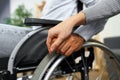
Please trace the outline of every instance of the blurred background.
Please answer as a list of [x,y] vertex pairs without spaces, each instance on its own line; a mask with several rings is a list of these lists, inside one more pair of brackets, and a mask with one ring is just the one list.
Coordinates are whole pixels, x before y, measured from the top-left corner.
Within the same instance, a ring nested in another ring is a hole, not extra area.
[[[14,25],[22,27],[26,27],[23,22],[24,19],[29,17],[30,18],[39,18],[41,17],[43,8],[47,0],[0,0],[0,24],[7,24]],[[102,31],[94,37],[96,39],[100,41],[105,43],[108,47],[110,47],[113,52],[115,52],[115,54],[120,56],[120,43],[119,45],[120,41],[120,14],[119,14],[115,16],[111,18],[110,18],[105,26],[104,30]],[[102,61],[103,55],[101,54],[96,54],[96,58],[95,62],[96,64],[96,68],[99,68],[99,64],[101,64],[101,59]],[[99,53],[99,50],[98,50],[95,52]]]
[[19,26],[23,26],[22,27],[24,26],[22,22],[24,21],[21,21],[25,18],[29,17],[40,18],[42,10],[45,4],[45,1],[47,0],[0,0],[0,23],[7,24],[11,24]]

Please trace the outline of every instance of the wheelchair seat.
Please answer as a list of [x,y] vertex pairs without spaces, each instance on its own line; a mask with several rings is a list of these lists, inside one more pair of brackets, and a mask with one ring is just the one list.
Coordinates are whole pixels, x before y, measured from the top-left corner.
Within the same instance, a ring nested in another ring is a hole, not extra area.
[[40,30],[40,31],[33,35],[28,39],[27,39],[21,47],[18,52],[15,60],[15,64],[13,65],[21,67],[25,66],[29,66],[36,65],[40,62],[42,56],[43,58],[47,52],[48,54],[48,51],[46,45],[46,41],[45,43],[47,35],[47,30]]
[[[48,52],[46,45],[46,41],[48,28],[50,28],[50,27],[55,25],[61,22],[61,21],[50,20],[40,19],[31,18],[27,18],[26,20],[25,18],[25,25],[30,26],[44,26],[41,28],[31,32],[25,36],[23,40],[26,39],[24,40],[26,41],[21,42],[23,41],[19,42],[17,47],[16,45],[16,49],[18,46],[20,48],[18,49],[17,50],[17,54],[14,61],[14,66],[24,67],[31,66],[37,66],[40,61],[41,61],[42,57],[44,57]],[[16,52],[16,50],[15,48],[13,52],[13,54],[15,50]],[[20,43],[21,46],[20,47],[19,45]],[[22,45],[21,44],[21,43],[22,42]]]

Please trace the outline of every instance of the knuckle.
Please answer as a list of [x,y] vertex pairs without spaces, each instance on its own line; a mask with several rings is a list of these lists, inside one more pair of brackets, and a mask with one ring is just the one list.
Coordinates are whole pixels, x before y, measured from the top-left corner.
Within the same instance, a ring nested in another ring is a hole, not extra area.
[[64,36],[59,36],[61,40],[64,40]]
[[54,48],[55,46],[57,49],[58,45],[59,44],[54,44]]
[[52,31],[49,29],[48,32],[49,33]]
[[51,29],[49,29],[48,32],[50,35],[52,33]]
[[72,40],[70,41],[75,42],[75,39],[73,38],[70,39]]

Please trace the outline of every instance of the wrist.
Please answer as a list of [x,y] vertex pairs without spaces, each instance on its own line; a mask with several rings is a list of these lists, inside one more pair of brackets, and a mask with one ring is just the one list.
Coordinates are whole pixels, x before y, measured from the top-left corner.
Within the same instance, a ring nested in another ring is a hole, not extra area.
[[86,24],[86,16],[85,15],[82,11],[78,13],[78,17],[81,19],[78,21],[78,25],[82,25]]
[[85,39],[83,37],[76,33],[72,33],[75,35],[81,38],[81,41],[85,42]]
[[83,25],[86,23],[86,18],[84,13],[83,12],[79,12],[79,13],[71,17],[72,18],[71,21],[73,22],[74,26]]
[[65,23],[69,23],[71,26],[71,28],[74,28],[75,26],[84,25],[86,21],[85,14],[83,12],[79,12],[78,14],[72,16],[65,20],[64,21]]

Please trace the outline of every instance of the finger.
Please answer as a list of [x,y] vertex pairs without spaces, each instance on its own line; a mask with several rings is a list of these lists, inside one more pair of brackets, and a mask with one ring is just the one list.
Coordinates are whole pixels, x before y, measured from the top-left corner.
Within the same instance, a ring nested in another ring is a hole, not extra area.
[[65,56],[69,56],[74,52],[74,48],[71,47],[66,51]]
[[47,40],[46,43],[49,53],[50,53],[50,41]]
[[63,41],[57,49],[58,52],[63,53],[61,51],[62,47],[66,44],[66,41],[64,41],[64,43]]
[[50,52],[52,52],[56,50],[62,42],[64,40],[60,37],[59,37],[53,42],[55,43],[52,43],[50,50]]
[[62,46],[60,50],[62,54],[65,54],[68,49],[70,48],[70,44],[68,43],[66,43],[63,47]]
[[51,53],[50,49],[52,40],[52,38],[48,36],[47,39],[46,43],[49,53]]
[[61,53],[61,48],[65,45],[62,43],[56,50],[57,53]]
[[83,44],[82,40],[81,42],[78,42],[80,43],[76,45],[76,47],[75,51],[77,51],[81,49]]
[[80,50],[82,46],[80,46],[77,48],[76,48],[75,52],[76,51]]
[[56,53],[60,54],[61,52],[58,50],[56,50]]

